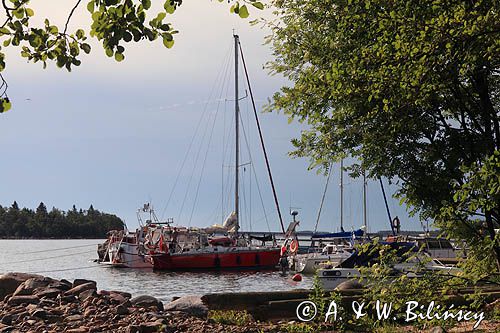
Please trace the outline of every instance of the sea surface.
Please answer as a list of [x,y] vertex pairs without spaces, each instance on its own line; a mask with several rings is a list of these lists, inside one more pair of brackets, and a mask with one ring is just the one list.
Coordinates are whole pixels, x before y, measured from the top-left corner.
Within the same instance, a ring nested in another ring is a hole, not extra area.
[[82,278],[96,281],[98,289],[123,291],[130,292],[133,296],[144,295],[154,296],[166,302],[170,301],[174,296],[201,295],[208,293],[252,291],[280,291],[303,288],[310,288],[312,284],[312,277],[304,276],[302,282],[293,282],[289,276],[281,276],[278,271],[210,272],[162,272],[149,269],[128,269],[107,267],[94,262],[97,257],[97,245],[105,240],[0,240],[0,274],[8,272],[17,272],[34,273],[58,279],[65,279],[72,281],[77,278]]

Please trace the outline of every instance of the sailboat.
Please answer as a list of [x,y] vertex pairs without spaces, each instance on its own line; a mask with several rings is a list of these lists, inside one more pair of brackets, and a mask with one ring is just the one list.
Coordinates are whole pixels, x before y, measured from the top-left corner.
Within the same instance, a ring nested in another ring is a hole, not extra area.
[[[235,188],[234,211],[228,217],[222,226],[218,226],[219,230],[203,229],[194,230],[189,228],[174,227],[169,224],[158,228],[149,228],[149,233],[146,237],[145,247],[154,269],[163,270],[202,270],[275,268],[280,258],[281,248],[274,244],[270,246],[256,246],[244,238],[238,236],[239,222],[239,124],[238,69],[239,39],[238,35],[234,35],[235,65],[235,142],[236,146],[235,163]],[[214,231],[218,234],[223,234],[223,236],[213,237]],[[271,175],[268,167],[269,177]],[[272,177],[270,177],[272,186]]]
[[[362,228],[348,232],[345,231],[343,225],[343,208],[344,204],[343,191],[344,186],[343,177],[343,159],[340,163],[340,232],[332,233],[316,233],[324,198],[326,193],[331,172],[329,172],[322,200],[320,207],[314,232],[311,238],[312,244],[310,248],[321,250],[302,254],[298,254],[293,257],[293,265],[297,272],[305,274],[314,274],[319,269],[325,266],[325,265],[335,267],[351,256],[353,251],[354,240],[363,236],[366,231],[367,220],[366,215],[366,180],[363,176],[363,203],[364,225]],[[313,245],[319,243],[319,248]]]

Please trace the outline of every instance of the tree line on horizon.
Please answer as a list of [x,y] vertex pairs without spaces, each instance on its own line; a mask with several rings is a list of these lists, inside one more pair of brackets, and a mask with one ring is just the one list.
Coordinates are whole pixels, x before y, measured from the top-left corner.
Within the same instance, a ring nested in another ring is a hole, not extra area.
[[124,225],[123,221],[115,215],[102,212],[96,209],[91,205],[88,210],[78,209],[73,205],[72,209],[65,211],[53,207],[49,212],[46,206],[42,201],[35,210],[27,208],[20,209],[16,201],[9,207],[2,207],[0,204],[0,238],[105,238],[107,231],[117,229],[122,229]]

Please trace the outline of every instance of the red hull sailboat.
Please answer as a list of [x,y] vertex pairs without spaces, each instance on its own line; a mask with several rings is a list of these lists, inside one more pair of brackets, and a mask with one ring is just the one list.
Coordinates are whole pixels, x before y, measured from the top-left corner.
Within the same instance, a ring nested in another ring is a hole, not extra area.
[[159,255],[151,255],[154,269],[169,270],[206,270],[229,269],[271,269],[277,266],[280,256],[280,249],[254,249],[250,248],[246,249],[236,247],[234,248],[226,248],[221,251],[213,251],[209,252],[205,251],[188,253],[171,254],[167,253]]
[[[198,229],[176,228],[169,225],[154,230],[150,228],[150,234],[144,248],[149,252],[149,257],[155,269],[168,270],[207,270],[230,269],[251,269],[276,268],[280,259],[281,249],[273,240],[273,246],[264,246],[265,241],[261,246],[255,246],[250,240],[238,235],[239,223],[239,170],[240,165],[239,158],[239,127],[238,66],[238,56],[239,38],[236,34],[234,38],[235,50],[235,125],[235,188],[234,211],[228,218],[221,230],[211,231],[207,229]],[[282,220],[265,150],[263,149],[265,158],[282,229],[284,233]],[[260,133],[256,110],[254,110],[258,128]],[[264,149],[264,143],[261,136],[261,143]],[[249,84],[250,94],[253,100],[251,89]],[[245,65],[244,60],[242,55],[243,64]]]

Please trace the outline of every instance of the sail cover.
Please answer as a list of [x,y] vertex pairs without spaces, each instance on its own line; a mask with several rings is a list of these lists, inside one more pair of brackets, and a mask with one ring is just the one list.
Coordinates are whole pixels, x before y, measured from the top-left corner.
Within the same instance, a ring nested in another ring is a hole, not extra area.
[[348,232],[328,233],[317,233],[310,236],[314,239],[336,238],[345,238],[360,237],[364,235],[364,231],[361,229],[360,229]]

